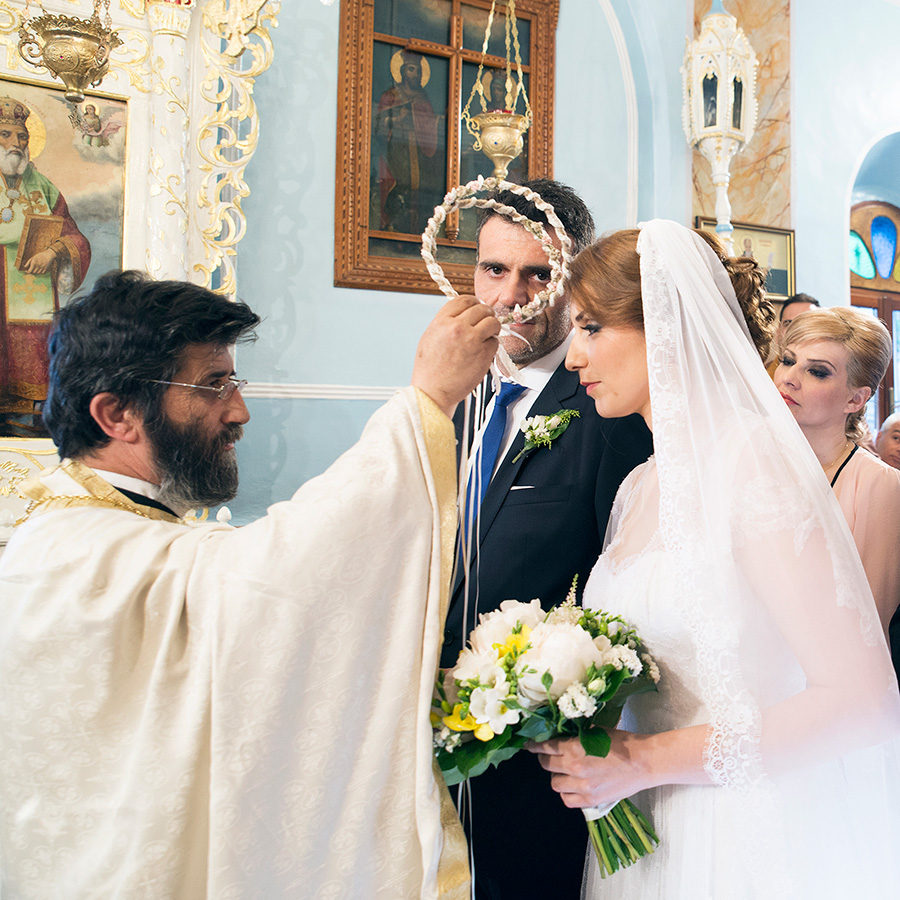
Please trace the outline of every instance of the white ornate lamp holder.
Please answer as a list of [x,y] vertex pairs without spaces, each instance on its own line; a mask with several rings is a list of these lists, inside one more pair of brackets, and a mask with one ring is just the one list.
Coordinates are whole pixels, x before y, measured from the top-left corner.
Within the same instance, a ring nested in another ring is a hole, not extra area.
[[[421,255],[432,278],[447,297],[454,300],[458,295],[435,258],[437,232],[449,213],[457,209],[476,207],[489,208],[522,226],[540,242],[548,257],[550,269],[550,279],[546,287],[524,306],[517,305],[511,314],[497,317],[502,325],[525,322],[537,315],[562,295],[571,257],[571,241],[551,205],[542,199],[540,195],[526,187],[492,177],[479,177],[465,185],[454,188],[445,195],[444,202],[436,208],[423,234]],[[546,229],[540,224],[524,216],[490,196],[480,198],[475,195],[485,192],[509,191],[524,197],[544,213],[561,246],[555,246]]]
[[737,19],[725,10],[721,0],[713,0],[710,9],[702,19],[700,35],[687,43],[682,71],[683,81],[683,126],[689,145],[697,148],[709,162],[712,170],[712,181],[716,191],[716,232],[732,254],[731,205],[728,196],[731,160],[754,135],[757,115],[756,79],[758,60],[743,30],[737,24]]

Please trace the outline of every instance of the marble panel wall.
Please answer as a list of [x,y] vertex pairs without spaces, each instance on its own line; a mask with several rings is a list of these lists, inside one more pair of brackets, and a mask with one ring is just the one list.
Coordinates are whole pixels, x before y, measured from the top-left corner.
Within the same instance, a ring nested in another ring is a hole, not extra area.
[[[791,228],[790,0],[725,0],[725,9],[737,18],[757,56],[759,63],[757,77],[759,111],[756,130],[752,138],[732,162],[729,193],[734,221],[784,228]],[[693,153],[692,172],[693,187],[692,206],[694,216],[714,217],[715,195],[708,162],[695,149]],[[694,0],[694,35],[699,34],[700,20],[710,8],[710,0]]]

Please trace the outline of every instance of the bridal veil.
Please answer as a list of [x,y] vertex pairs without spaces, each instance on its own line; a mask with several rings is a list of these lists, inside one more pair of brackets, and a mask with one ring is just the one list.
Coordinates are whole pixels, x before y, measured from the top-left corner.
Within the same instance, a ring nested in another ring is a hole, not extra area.
[[819,463],[765,370],[751,340],[730,279],[715,253],[697,234],[673,222],[656,220],[643,225],[638,241],[654,443],[659,485],[659,537],[676,576],[671,595],[689,632],[711,728],[703,762],[710,778],[728,798],[731,820],[722,848],[735,860],[735,877],[751,880],[748,896],[835,896],[807,893],[809,885],[852,884],[860,891],[900,885],[900,866],[895,860],[900,834],[900,699],[897,682],[871,594],[848,527]]

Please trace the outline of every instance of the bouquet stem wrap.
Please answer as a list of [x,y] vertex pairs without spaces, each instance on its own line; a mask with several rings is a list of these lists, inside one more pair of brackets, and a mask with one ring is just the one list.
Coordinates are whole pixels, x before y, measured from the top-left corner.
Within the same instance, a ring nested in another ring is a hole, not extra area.
[[629,799],[601,807],[592,807],[583,809],[591,842],[602,878],[630,865],[654,850],[659,840],[648,820]]

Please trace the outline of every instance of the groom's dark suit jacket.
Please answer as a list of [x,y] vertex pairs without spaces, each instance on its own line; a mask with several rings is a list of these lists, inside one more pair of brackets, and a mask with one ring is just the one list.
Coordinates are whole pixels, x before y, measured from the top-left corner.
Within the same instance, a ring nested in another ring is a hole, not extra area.
[[[491,481],[482,503],[478,558],[470,574],[469,624],[463,625],[463,571],[457,571],[445,628],[442,667],[452,666],[475,619],[475,588],[478,613],[493,610],[505,599],[529,600],[538,597],[546,609],[563,601],[576,572],[581,589],[600,552],[612,501],[623,478],[652,452],[651,436],[640,416],[606,420],[597,415],[593,401],[579,385],[579,376],[560,365],[531,407],[528,415],[550,415],[562,409],[578,409],[580,414],[550,448],[539,447],[512,464],[525,442],[520,431]],[[477,900],[529,900],[579,900],[587,833],[581,811],[566,808],[550,786],[549,777],[532,754],[523,752],[472,780],[472,823],[463,817],[474,853]],[[462,440],[462,410],[455,417],[458,438]]]

